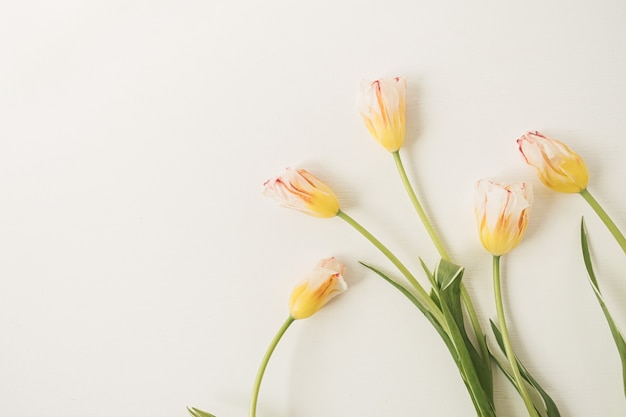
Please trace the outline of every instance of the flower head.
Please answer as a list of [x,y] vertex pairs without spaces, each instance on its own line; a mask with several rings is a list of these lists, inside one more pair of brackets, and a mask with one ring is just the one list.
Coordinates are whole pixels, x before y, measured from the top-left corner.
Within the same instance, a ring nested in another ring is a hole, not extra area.
[[536,168],[539,178],[546,186],[555,191],[567,193],[577,193],[587,188],[588,180],[588,170],[582,158],[562,142],[549,138],[538,132],[528,132],[517,140],[520,151],[528,164]]
[[358,101],[358,109],[364,120],[367,127],[374,138],[386,149],[391,152],[397,151],[403,144],[405,133],[405,119],[406,109],[405,102],[406,80],[403,76],[389,79],[381,79],[370,82],[362,81],[361,94]]
[[527,226],[529,213],[532,202],[532,191],[528,184],[523,183],[511,185],[504,185],[485,180],[481,180],[476,183],[475,196],[475,212],[481,241],[486,250],[497,257],[510,251],[518,245],[524,234]]
[[340,210],[339,203],[331,188],[326,185],[310,173],[303,169],[299,169],[287,168],[285,174],[269,180],[264,183],[264,195],[272,197],[280,201],[282,205],[291,208],[304,212],[313,216],[326,218],[335,216]]
[[347,289],[347,285],[344,280],[342,275],[345,267],[333,257],[322,259],[303,281],[295,287],[291,295],[289,303],[290,315],[295,319],[303,319],[311,316],[321,309],[329,300],[343,292]]

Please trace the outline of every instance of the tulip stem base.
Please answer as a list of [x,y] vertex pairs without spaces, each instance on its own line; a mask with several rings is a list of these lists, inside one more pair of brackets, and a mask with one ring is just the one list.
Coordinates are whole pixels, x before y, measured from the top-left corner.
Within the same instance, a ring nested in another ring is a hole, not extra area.
[[262,360],[253,385],[249,416],[252,417],[256,417],[256,412],[259,392],[262,380],[268,363],[276,347],[288,328],[296,320],[290,315],[278,331],[269,346]]
[[521,375],[517,361],[510,340],[504,312],[501,287],[500,270],[500,256],[493,256],[493,277],[495,301],[499,325],[505,350],[506,355],[511,368],[511,371],[516,383],[518,391],[524,402],[531,417],[540,417],[536,410],[531,398],[526,388],[525,383]]
[[596,213],[600,218],[609,230],[615,239],[622,249],[625,254],[626,252],[626,239],[620,230],[607,213],[598,202],[586,188],[580,192],[580,194]]

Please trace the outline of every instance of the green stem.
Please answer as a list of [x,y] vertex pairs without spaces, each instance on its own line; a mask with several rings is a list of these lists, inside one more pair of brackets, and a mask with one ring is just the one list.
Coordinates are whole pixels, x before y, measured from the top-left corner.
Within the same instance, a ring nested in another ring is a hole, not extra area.
[[521,375],[518,365],[510,340],[505,318],[502,297],[500,280],[500,256],[493,256],[493,275],[495,300],[499,325],[501,332],[506,355],[510,365],[512,373],[517,385],[520,394],[525,404],[530,416],[535,417],[540,417],[535,408],[528,392],[526,388],[525,383]]
[[[400,156],[399,151],[392,152],[392,154],[401,179],[409,198],[441,258],[450,261],[450,257],[424,210],[408,178],[407,174]],[[476,310],[470,297],[464,285],[461,283],[461,295],[463,303],[469,316],[470,322],[481,351],[481,355],[488,363],[490,360],[488,349],[484,337],[484,333],[480,324]]]
[[400,156],[399,151],[392,152],[392,154],[404,186],[414,207],[428,234],[441,257],[446,260],[451,260],[446,250],[434,229],[417,197],[416,193],[410,183]]
[[413,275],[403,263],[381,242],[366,229],[341,209],[336,215],[348,223],[359,232],[387,257],[392,263],[405,277],[416,291],[419,297],[419,300],[430,313],[441,323],[445,323],[442,313]]
[[254,382],[254,385],[252,391],[252,395],[249,414],[250,417],[255,417],[256,415],[257,404],[260,387],[267,365],[277,345],[288,328],[295,320],[293,317],[289,316],[277,333],[270,344],[262,360]]
[[586,188],[579,193],[587,202],[592,208],[600,218],[609,230],[615,239],[622,249],[625,254],[626,252],[626,239],[622,233],[607,213],[598,202]]

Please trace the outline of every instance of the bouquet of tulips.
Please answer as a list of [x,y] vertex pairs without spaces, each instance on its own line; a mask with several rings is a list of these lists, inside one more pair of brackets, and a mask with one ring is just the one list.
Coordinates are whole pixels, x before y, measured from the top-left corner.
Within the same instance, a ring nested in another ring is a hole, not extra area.
[[[265,194],[276,199],[284,206],[321,218],[339,217],[374,245],[398,269],[396,274],[385,273],[381,268],[365,262],[360,263],[404,295],[432,325],[441,337],[457,367],[479,417],[497,417],[494,401],[493,370],[501,371],[514,387],[531,417],[559,417],[560,413],[556,403],[520,361],[510,340],[502,298],[500,265],[503,257],[519,244],[527,228],[532,200],[532,189],[527,183],[505,184],[483,179],[477,182],[475,188],[475,212],[480,240],[485,249],[492,255],[494,300],[498,319],[489,323],[490,332],[484,330],[470,296],[463,283],[464,268],[452,260],[434,229],[406,173],[400,154],[405,135],[405,107],[406,79],[399,77],[363,83],[359,104],[359,112],[372,135],[392,156],[408,197],[441,258],[435,266],[429,266],[421,262],[420,280],[382,242],[342,209],[335,193],[315,176],[303,169],[288,168],[282,175],[264,182]],[[536,132],[528,132],[517,140],[521,154],[527,163],[535,168],[540,179],[548,188],[561,193],[578,193],[586,200],[608,228],[626,255],[626,238],[588,190],[588,171],[582,158],[563,143]],[[259,390],[266,367],[275,348],[291,323],[312,316],[334,297],[348,288],[343,278],[344,267],[335,257],[322,260],[292,292],[289,302],[289,315],[272,341],[263,358],[254,384],[249,415],[255,417]],[[585,225],[581,220],[581,248],[590,283],[606,318],[622,364],[624,384],[626,390],[626,344],[605,303],[593,268]],[[214,417],[207,412],[194,408],[187,409],[195,417]],[[419,281],[428,281],[429,287],[425,287]]]

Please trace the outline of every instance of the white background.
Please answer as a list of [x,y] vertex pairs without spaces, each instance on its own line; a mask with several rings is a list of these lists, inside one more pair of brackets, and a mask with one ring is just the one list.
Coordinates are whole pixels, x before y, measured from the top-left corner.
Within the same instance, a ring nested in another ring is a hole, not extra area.
[[[189,404],[225,417],[247,415],[250,390],[259,362],[272,336],[287,316],[287,299],[294,284],[323,257],[334,255],[344,262],[350,289],[315,316],[292,326],[270,362],[260,397],[259,416],[475,416],[459,374],[435,331],[403,296],[357,263],[363,259],[392,272],[389,261],[339,219],[317,219],[283,208],[261,195],[262,183],[288,166],[307,168],[334,188],[345,210],[366,225],[419,274],[418,255],[431,266],[439,259],[405,196],[390,155],[370,137],[354,107],[361,79],[401,75],[408,77],[408,135],[401,153],[425,206],[455,260],[466,267],[466,283],[477,304],[484,325],[495,316],[488,255],[478,241],[472,206],[473,181],[485,177],[500,181],[528,180],[535,187],[535,204],[525,241],[503,260],[504,294],[513,342],[520,357],[559,404],[563,417],[609,417],[626,415],[618,354],[588,282],[581,258],[578,231],[581,216],[585,214],[601,284],[617,320],[626,328],[626,257],[580,196],[554,194],[541,185],[516,150],[515,139],[527,130],[537,130],[568,143],[588,161],[591,191],[626,231],[626,45],[626,3],[620,0],[578,1],[535,0],[313,1],[38,1],[2,2],[0,21],[0,417],[185,416]],[[498,417],[526,416],[522,403],[506,381],[496,373]]]

